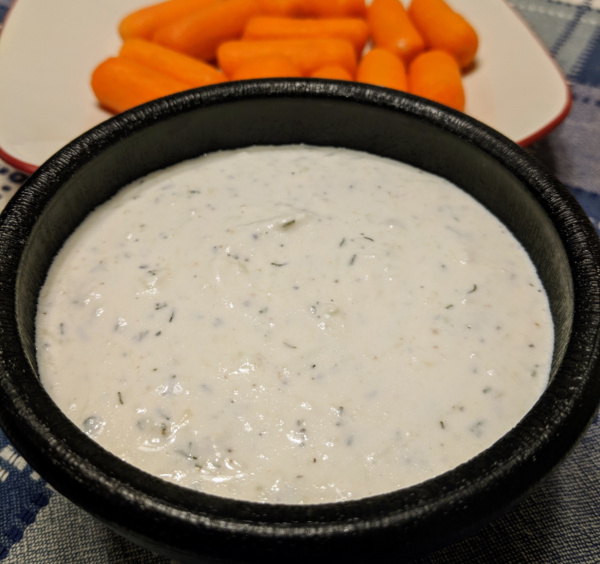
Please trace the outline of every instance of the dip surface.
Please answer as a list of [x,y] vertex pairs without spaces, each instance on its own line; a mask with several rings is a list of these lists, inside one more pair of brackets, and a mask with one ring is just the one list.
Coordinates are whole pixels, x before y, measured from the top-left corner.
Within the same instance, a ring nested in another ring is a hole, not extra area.
[[505,227],[470,196],[441,178],[394,161],[344,149],[287,146],[254,148],[212,154],[153,174],[129,186],[89,216],[56,257],[40,296],[37,323],[38,362],[42,383],[69,418],[109,451],[150,473],[191,488],[227,497],[273,503],[320,503],[368,496],[412,485],[451,469],[482,451],[513,427],[532,406],[548,383],[554,332],[546,294],[528,255]]

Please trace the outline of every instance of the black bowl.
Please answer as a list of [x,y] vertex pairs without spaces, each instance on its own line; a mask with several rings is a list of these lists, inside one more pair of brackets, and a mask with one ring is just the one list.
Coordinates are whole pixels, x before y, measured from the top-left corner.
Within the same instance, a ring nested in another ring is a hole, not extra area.
[[[46,162],[11,200],[0,218],[0,424],[15,447],[53,487],[84,509],[134,541],[182,561],[327,561],[344,558],[353,561],[396,560],[423,552],[460,537],[503,512],[523,497],[566,456],[593,418],[600,400],[600,246],[592,225],[567,190],[522,148],[473,119],[416,97],[365,85],[312,80],[273,80],[221,85],[192,91],[153,102],[112,118],[77,139]],[[121,187],[146,173],[211,151],[256,145],[294,143],[346,147],[400,160],[448,178],[474,196],[504,222],[529,252],[548,293],[555,327],[555,347],[550,384],[526,417],[493,446],[458,468],[413,487],[361,500],[319,505],[285,506],[235,501],[194,492],[147,475],[109,454],[74,426],[53,403],[38,381],[34,333],[37,297],[53,256],[84,217]]]

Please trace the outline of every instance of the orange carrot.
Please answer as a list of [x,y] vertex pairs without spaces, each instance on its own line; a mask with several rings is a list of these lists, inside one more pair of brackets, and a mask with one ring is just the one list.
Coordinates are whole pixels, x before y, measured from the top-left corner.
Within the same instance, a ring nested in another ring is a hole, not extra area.
[[162,2],[144,7],[129,14],[122,19],[119,25],[118,30],[120,35],[123,40],[136,37],[137,38],[151,39],[151,38],[158,27],[169,23],[222,0],[168,0]]
[[257,0],[224,0],[176,21],[158,28],[153,37],[154,41],[164,46],[207,61],[213,60],[220,43],[240,37],[249,19],[261,12]]
[[420,32],[429,48],[445,50],[454,56],[462,70],[472,64],[478,48],[478,35],[469,22],[460,14],[452,10],[444,0],[412,0],[408,12],[415,25]]
[[409,63],[414,57],[425,49],[425,43],[421,35],[414,25],[407,11],[400,0],[373,0],[367,12],[369,26],[374,45],[388,50],[401,58],[405,64]]
[[313,72],[310,76],[313,78],[315,78],[352,81],[353,77],[345,68],[338,65],[327,65],[320,68]]
[[268,15],[288,17],[300,16],[304,14],[305,11],[304,6],[305,0],[258,0],[261,9],[261,13]]
[[98,65],[93,71],[91,81],[92,89],[101,106],[114,113],[118,113],[148,101],[188,89],[188,84],[131,60],[119,57],[110,57]]
[[297,77],[303,76],[300,70],[289,58],[281,55],[276,54],[258,57],[249,60],[237,67],[230,77],[230,80],[242,80],[251,79]]
[[169,75],[177,79],[188,83],[190,87],[199,87],[216,83],[224,82],[226,78],[223,73],[207,63],[149,41],[142,39],[129,39],[122,44],[119,54],[120,57],[133,60],[146,66]]
[[257,16],[249,21],[244,31],[243,39],[301,39],[322,38],[326,37],[344,39],[351,42],[358,53],[362,52],[369,37],[369,27],[363,19],[357,18],[291,18],[267,16]]
[[463,112],[465,104],[465,95],[459,66],[455,58],[445,51],[439,50],[431,50],[418,55],[411,63],[408,69],[408,91],[412,93],[446,105]]
[[402,60],[391,52],[381,48],[373,48],[365,54],[359,63],[356,75],[357,81],[405,91],[407,90],[407,83],[406,68]]
[[307,16],[320,17],[366,17],[366,7],[365,0],[304,0],[305,12]]
[[226,75],[231,76],[240,65],[253,58],[269,55],[278,54],[288,57],[294,64],[298,66],[303,76],[308,76],[317,69],[326,65],[333,64],[340,65],[353,75],[356,68],[356,54],[352,44],[344,40],[323,38],[325,39],[252,40],[241,40],[225,42],[218,47],[217,60],[219,65]]

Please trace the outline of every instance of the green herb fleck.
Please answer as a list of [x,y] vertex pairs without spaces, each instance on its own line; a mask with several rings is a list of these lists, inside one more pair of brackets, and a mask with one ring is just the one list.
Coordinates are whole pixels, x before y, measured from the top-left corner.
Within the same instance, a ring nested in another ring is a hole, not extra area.
[[149,332],[150,331],[147,330],[139,332],[135,338],[136,341],[140,342],[146,338],[148,336]]
[[181,455],[189,460],[198,460],[198,457],[181,449],[179,449],[175,451],[176,453]]

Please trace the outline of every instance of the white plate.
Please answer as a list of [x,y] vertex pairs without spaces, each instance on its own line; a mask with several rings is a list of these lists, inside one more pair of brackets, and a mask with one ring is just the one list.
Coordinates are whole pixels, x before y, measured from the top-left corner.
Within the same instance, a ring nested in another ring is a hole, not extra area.
[[[15,0],[0,37],[0,158],[29,174],[64,144],[110,116],[97,105],[89,84],[91,72],[104,58],[117,53],[121,42],[117,32],[118,23],[124,15],[151,2],[151,0]],[[546,134],[565,118],[571,106],[570,91],[561,71],[538,40],[504,0],[448,0],[451,5],[466,16],[478,31],[480,46],[475,67],[465,78],[467,113],[493,127],[520,144],[526,145]]]

